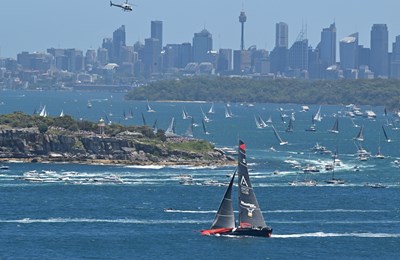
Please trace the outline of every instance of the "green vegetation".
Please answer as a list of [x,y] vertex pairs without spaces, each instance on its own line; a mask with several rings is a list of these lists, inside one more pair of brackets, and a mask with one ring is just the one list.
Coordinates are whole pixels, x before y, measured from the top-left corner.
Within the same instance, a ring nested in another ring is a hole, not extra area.
[[[43,117],[36,115],[28,115],[21,112],[15,112],[11,114],[0,115],[0,128],[37,128],[41,134],[48,133],[48,134],[69,135],[79,136],[98,132],[98,123],[87,121],[78,121],[69,116],[59,117]],[[114,137],[119,134],[124,132],[141,133],[138,135],[133,135],[133,139],[141,143],[166,149],[168,151],[181,151],[191,153],[207,154],[208,152],[213,151],[214,146],[206,141],[201,140],[180,138],[174,141],[166,138],[164,130],[158,130],[158,133],[153,133],[153,130],[147,126],[125,126],[117,124],[113,124],[111,125],[105,125],[105,133],[107,136]],[[80,141],[76,145],[78,149],[84,147]],[[125,138],[130,138],[129,135]]]
[[146,86],[136,88],[127,94],[127,99],[136,100],[172,100],[230,102],[283,103],[310,104],[349,104],[351,103],[359,105],[380,105],[385,106],[391,109],[396,109],[400,107],[399,101],[400,93],[400,80],[377,79],[373,80],[321,80],[315,81],[291,79],[259,79],[216,77],[199,77],[185,79],[154,82]]
[[184,142],[172,142],[168,144],[168,149],[173,150],[183,151],[191,153],[205,153],[214,149],[213,145],[205,141],[200,141],[200,140],[194,143]]

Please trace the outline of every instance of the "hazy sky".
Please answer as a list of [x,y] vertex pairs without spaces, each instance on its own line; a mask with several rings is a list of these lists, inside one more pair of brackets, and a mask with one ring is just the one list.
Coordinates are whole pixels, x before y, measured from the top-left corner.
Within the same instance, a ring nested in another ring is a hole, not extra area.
[[[399,0],[281,0],[130,0],[135,6],[134,12],[124,12],[117,8],[110,8],[108,0],[1,0],[0,7],[0,57],[9,57],[16,58],[16,54],[22,51],[44,51],[49,47],[78,48],[85,51],[90,48],[98,49],[104,37],[111,37],[114,30],[122,25],[126,25],[127,44],[132,45],[138,40],[143,41],[150,36],[150,20],[163,20],[163,44],[172,43],[192,42],[193,34],[205,28],[213,35],[214,49],[225,48],[240,49],[240,25],[238,17],[242,9],[246,12],[247,20],[245,27],[245,47],[252,45],[270,50],[275,46],[275,23],[283,21],[289,25],[289,46],[295,41],[303,25],[307,25],[307,35],[310,44],[314,47],[319,43],[321,30],[335,21],[337,29],[337,40],[355,32],[360,32],[360,44],[370,47],[370,31],[373,23],[387,23],[389,31],[389,51],[396,36],[400,35]],[[125,0],[114,0],[120,3]]]

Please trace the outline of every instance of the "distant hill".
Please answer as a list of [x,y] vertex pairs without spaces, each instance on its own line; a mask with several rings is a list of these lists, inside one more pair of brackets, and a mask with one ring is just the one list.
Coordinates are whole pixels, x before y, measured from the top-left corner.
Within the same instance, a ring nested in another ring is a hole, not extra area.
[[172,100],[195,101],[236,102],[277,103],[314,104],[337,104],[378,105],[385,106],[391,109],[395,109],[399,108],[400,94],[400,80],[375,79],[371,80],[323,80],[313,81],[309,80],[279,79],[274,80],[266,79],[230,78],[228,77],[197,77],[176,80],[158,81],[145,86],[136,88],[127,94],[126,98],[133,100]]

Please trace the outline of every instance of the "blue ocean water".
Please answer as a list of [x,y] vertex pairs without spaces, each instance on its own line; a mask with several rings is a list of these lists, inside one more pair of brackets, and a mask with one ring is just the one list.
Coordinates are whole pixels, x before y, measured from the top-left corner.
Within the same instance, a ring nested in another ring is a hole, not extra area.
[[[107,117],[113,122],[125,124],[142,124],[142,111],[149,126],[157,119],[159,128],[167,128],[173,116],[176,121],[177,133],[184,134],[189,124],[189,120],[183,120],[181,115],[184,107],[200,126],[194,128],[194,137],[210,140],[218,147],[236,148],[238,137],[246,142],[251,179],[266,221],[274,230],[272,238],[202,237],[199,231],[210,226],[226,187],[203,185],[209,181],[226,184],[235,167],[188,167],[91,165],[7,162],[8,170],[0,170],[0,259],[219,259],[275,259],[296,258],[319,259],[398,259],[400,240],[400,169],[396,163],[400,158],[399,144],[400,136],[392,116],[384,117],[384,107],[361,107],[362,111],[372,110],[378,115],[375,120],[359,117],[354,118],[356,125],[365,125],[365,141],[360,144],[374,155],[379,146],[386,159],[370,158],[366,161],[359,161],[355,155],[357,148],[353,139],[359,130],[343,112],[349,110],[344,106],[322,106],[323,120],[316,124],[317,132],[303,131],[311,125],[311,118],[319,106],[310,106],[309,112],[299,112],[302,106],[291,104],[231,104],[233,118],[224,118],[225,103],[215,103],[216,113],[209,116],[211,120],[206,126],[211,135],[205,135],[201,127],[201,109],[208,111],[211,103],[177,102],[149,102],[156,113],[146,113],[146,102],[125,101],[121,93],[36,92],[2,91],[0,95],[0,114],[22,111],[30,114],[45,104],[50,115],[57,116],[62,111],[75,117],[93,120]],[[306,176],[318,182],[315,187],[293,187],[288,182],[305,178],[301,170],[292,167],[292,163],[323,165],[332,162],[332,156],[314,153],[310,149],[316,142],[338,152],[342,165],[335,169],[335,177],[347,180],[344,185],[328,185],[323,181],[331,178],[332,173],[324,170]],[[274,126],[288,145],[280,146],[271,128],[257,129],[254,118],[259,114],[265,121],[271,116]],[[30,182],[22,179],[30,170],[45,175],[43,182]],[[295,112],[294,133],[285,132],[291,112]],[[191,175],[195,185],[181,185],[179,175]],[[339,118],[339,134],[328,133],[336,118]],[[365,186],[366,183],[382,183],[386,188],[375,189]],[[382,130],[383,124],[392,142],[386,142]],[[124,120],[123,114],[133,111],[133,119]],[[122,182],[113,182],[112,176],[117,176]],[[279,110],[287,116],[282,122]],[[93,106],[87,107],[89,99]]]

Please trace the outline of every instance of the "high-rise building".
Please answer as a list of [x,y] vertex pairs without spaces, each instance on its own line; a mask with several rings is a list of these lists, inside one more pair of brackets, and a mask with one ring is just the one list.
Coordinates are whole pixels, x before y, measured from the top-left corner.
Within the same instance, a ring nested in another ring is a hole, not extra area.
[[180,55],[180,68],[184,68],[187,64],[193,61],[192,44],[188,42],[181,44],[180,52],[179,57]]
[[293,43],[293,44],[289,50],[288,55],[288,65],[291,70],[297,70],[301,72],[301,71],[308,70],[308,40],[306,39],[300,39]]
[[288,26],[286,23],[282,22],[278,23],[276,23],[276,29],[275,46],[276,48],[283,47],[287,49],[288,47]]
[[121,54],[121,50],[123,46],[126,46],[126,38],[125,27],[123,24],[122,26],[113,32],[113,49],[112,56],[110,57],[112,61],[119,63],[121,59],[120,54]]
[[144,53],[144,70],[145,74],[148,78],[151,74],[160,72],[160,65],[161,46],[159,40],[155,38],[147,38],[146,40],[145,38]]
[[389,62],[388,57],[388,29],[386,24],[373,24],[371,32],[371,41],[370,64],[370,68],[375,75],[375,77],[388,77],[388,66]]
[[232,71],[232,49],[220,49],[219,52],[217,62],[217,68],[216,68],[218,73],[227,73],[231,71]]
[[340,40],[340,64],[342,69],[345,70],[358,69],[358,48],[359,50],[358,41],[358,33],[354,33]]
[[391,66],[391,70],[390,77],[393,78],[400,79],[400,36],[399,34],[396,38],[396,40],[393,44],[392,53]]
[[151,21],[151,38],[154,38],[159,40],[161,47],[163,47],[163,22],[161,21]]
[[213,46],[213,42],[211,33],[210,33],[205,29],[204,28],[201,32],[197,33],[194,34],[193,43],[193,61],[198,63],[205,62],[209,62],[210,60],[210,51],[212,50]]
[[321,33],[321,40],[317,47],[318,48],[322,66],[326,68],[336,63],[336,30],[335,23],[332,23],[329,28],[324,28]]
[[249,74],[251,70],[251,52],[247,50],[235,50],[233,54],[234,56],[233,70],[236,75],[238,75]]
[[244,50],[244,24],[247,20],[247,17],[244,11],[243,10],[240,14],[239,19],[240,24],[241,22],[241,42],[240,49],[243,50]]

